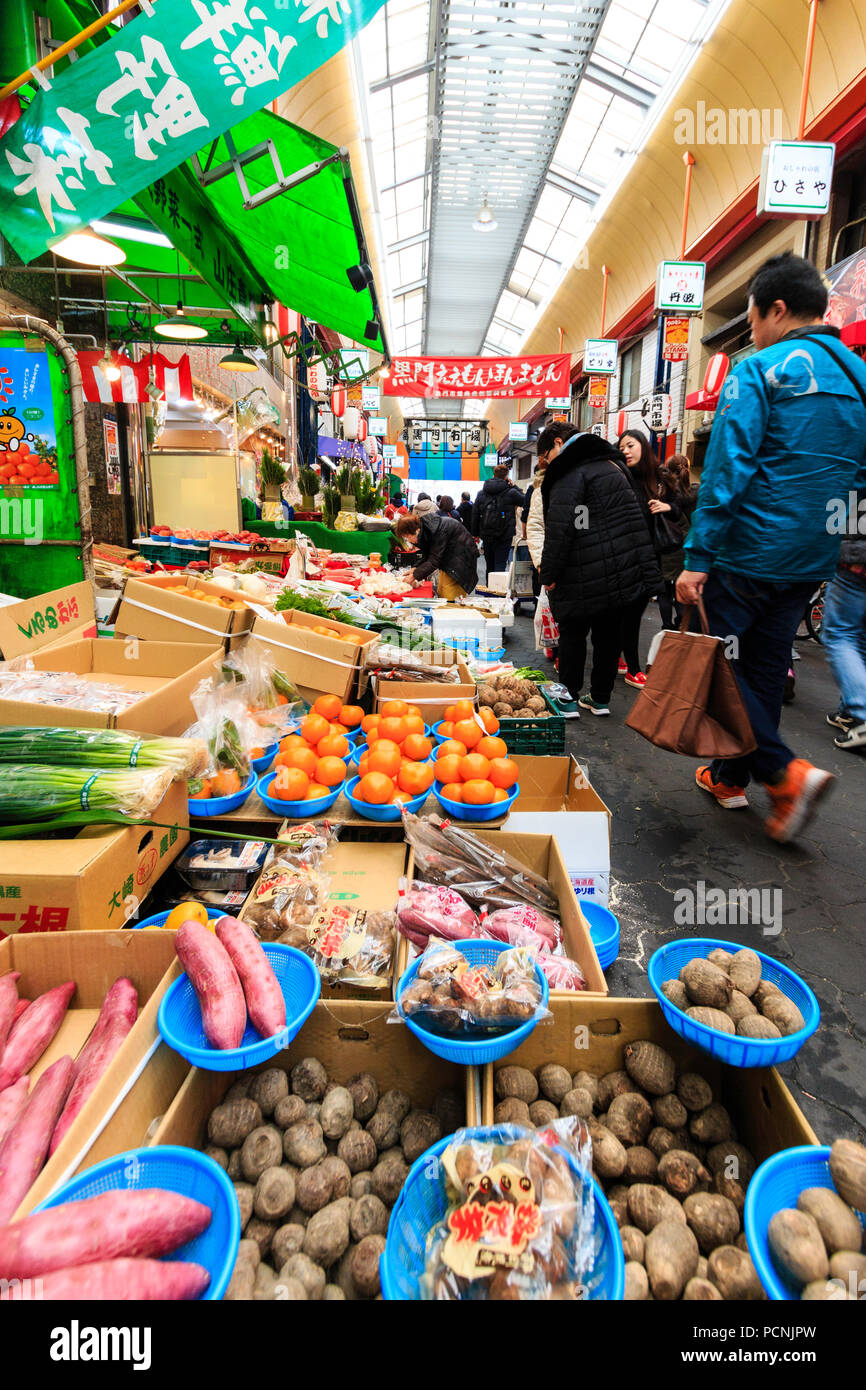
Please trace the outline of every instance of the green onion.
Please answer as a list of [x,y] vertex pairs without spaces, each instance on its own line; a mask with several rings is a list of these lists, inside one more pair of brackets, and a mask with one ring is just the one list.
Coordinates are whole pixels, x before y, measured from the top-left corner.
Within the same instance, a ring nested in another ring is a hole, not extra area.
[[15,823],[48,819],[67,812],[107,809],[127,812],[131,815],[149,815],[159,803],[172,783],[172,773],[168,768],[121,772],[101,768],[6,764],[0,770],[0,823]]
[[166,768],[176,781],[206,770],[208,757],[206,746],[202,740],[164,737],[143,738],[123,731],[99,729],[13,727],[0,727],[0,764],[13,763],[66,764],[83,767],[120,768]]

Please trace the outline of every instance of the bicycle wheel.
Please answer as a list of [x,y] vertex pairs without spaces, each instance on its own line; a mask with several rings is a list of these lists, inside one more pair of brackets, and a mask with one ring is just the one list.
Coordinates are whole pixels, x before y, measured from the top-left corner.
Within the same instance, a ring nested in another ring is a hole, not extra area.
[[826,584],[822,585],[808,605],[804,619],[809,636],[820,644],[823,619]]

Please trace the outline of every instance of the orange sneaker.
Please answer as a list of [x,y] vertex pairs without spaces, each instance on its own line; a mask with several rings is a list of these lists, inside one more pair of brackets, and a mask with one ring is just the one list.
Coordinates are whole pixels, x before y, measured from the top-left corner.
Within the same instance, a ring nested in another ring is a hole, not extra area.
[[794,839],[810,820],[823,796],[827,793],[835,779],[833,774],[815,767],[805,759],[794,759],[787,767],[784,781],[775,785],[764,784],[773,802],[773,811],[765,822],[766,833],[777,842],[786,843]]
[[697,785],[715,797],[719,805],[726,809],[736,809],[748,807],[749,803],[745,793],[745,789],[741,787],[730,787],[725,784],[713,781],[709,766],[701,766],[696,770],[695,779]]

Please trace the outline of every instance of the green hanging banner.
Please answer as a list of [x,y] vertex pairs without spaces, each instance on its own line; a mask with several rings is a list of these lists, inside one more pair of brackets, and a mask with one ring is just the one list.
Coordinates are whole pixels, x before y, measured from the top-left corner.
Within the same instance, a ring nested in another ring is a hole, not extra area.
[[128,24],[108,42],[81,57],[37,93],[25,112],[0,141],[0,228],[26,263],[68,234],[105,215],[180,164],[245,117],[262,108],[313,72],[356,36],[381,7],[385,0],[163,0]]

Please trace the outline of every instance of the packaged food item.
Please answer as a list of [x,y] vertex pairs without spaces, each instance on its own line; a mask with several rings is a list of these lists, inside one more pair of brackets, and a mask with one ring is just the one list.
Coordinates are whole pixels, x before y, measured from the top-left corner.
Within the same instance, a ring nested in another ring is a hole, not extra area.
[[[584,1279],[592,1264],[594,1205],[591,1177],[591,1144],[565,1149],[553,1130],[548,1136],[506,1125],[491,1131],[459,1131],[440,1158],[438,1181],[444,1184],[449,1207],[428,1235],[426,1266],[421,1282],[421,1297],[445,1301],[528,1300],[578,1301],[585,1295]],[[400,1209],[396,1221],[408,1220]]]
[[533,1019],[537,1021],[552,1017],[542,1002],[542,991],[535,972],[537,946],[506,949],[501,952],[493,965],[471,963],[457,944],[432,937],[421,958],[415,975],[400,993],[391,1021],[402,1021],[409,1016],[429,1031],[446,1035],[464,1035],[469,1040],[513,1029]]
[[316,867],[328,851],[337,842],[340,828],[338,824],[325,820],[300,823],[283,822],[278,833],[279,846],[272,847],[267,862],[268,867],[277,862],[283,865]]
[[292,945],[311,957],[317,966],[322,979],[332,984],[339,983],[370,988],[385,988],[390,978],[397,936],[395,914],[389,911],[348,908],[344,903],[325,902],[315,914],[307,926],[296,925],[288,929],[278,940],[282,943]]
[[249,890],[263,867],[269,848],[263,841],[200,839],[191,843],[179,858],[176,865],[178,873],[193,890],[217,891],[224,894],[234,890]]
[[558,920],[527,904],[496,910],[490,913],[482,912],[483,935],[518,946],[527,933],[538,939],[540,951],[554,951],[562,942],[561,926]]
[[256,932],[261,939],[270,942],[283,939],[286,932],[293,928],[310,926],[318,911],[325,906],[331,877],[308,865],[294,865],[273,861],[262,872],[244,906],[241,916]]
[[526,902],[546,915],[555,914],[559,908],[556,898],[546,881],[512,856],[479,839],[462,824],[456,825],[436,815],[422,818],[404,811],[403,820],[406,839],[414,847],[417,875],[426,881],[459,889],[461,896],[478,909],[485,903],[491,911]]
[[480,929],[478,916],[455,889],[439,885],[402,881],[399,891],[397,913],[400,932],[423,951],[432,936],[448,940],[460,940],[485,934]]
[[563,955],[539,952],[536,962],[544,974],[550,989],[558,991],[566,990],[579,991],[586,989],[586,981],[578,963]]
[[36,670],[29,657],[19,666],[13,662],[0,672],[0,699],[44,705],[50,705],[105,714],[117,714],[126,711],[142,700],[147,692],[119,688],[108,683],[90,682],[80,675],[70,672]]

